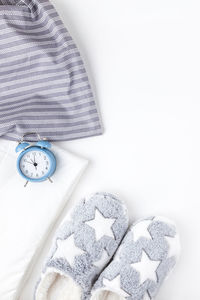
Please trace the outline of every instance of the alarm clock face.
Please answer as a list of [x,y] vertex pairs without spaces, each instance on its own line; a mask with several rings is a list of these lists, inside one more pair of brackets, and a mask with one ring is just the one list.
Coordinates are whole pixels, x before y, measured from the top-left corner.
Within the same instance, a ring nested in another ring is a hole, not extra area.
[[21,156],[19,162],[19,167],[21,175],[25,177],[27,179],[33,181],[40,181],[44,180],[49,177],[52,173],[52,157],[49,155],[48,150],[44,150],[39,148],[34,147],[29,149],[27,150],[29,151],[24,151]]

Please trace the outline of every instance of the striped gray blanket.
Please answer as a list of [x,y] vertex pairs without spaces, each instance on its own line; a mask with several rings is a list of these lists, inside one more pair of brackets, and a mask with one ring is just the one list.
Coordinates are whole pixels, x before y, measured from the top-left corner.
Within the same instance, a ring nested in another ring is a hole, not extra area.
[[[53,141],[69,140],[102,134],[102,129],[96,105],[86,71],[78,50],[70,35],[52,4],[47,0],[0,0],[0,137],[12,140],[18,140],[25,132],[38,132],[41,136]],[[34,136],[30,138],[34,140]]]

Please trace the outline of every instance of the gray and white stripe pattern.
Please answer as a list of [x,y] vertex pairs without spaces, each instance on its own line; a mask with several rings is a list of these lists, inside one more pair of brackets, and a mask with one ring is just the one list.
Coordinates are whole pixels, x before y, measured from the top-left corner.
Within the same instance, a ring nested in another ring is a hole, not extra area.
[[[102,129],[96,105],[86,71],[78,50],[75,44],[52,4],[47,0],[0,0],[0,136],[5,139],[18,140],[24,133],[33,131],[40,133],[41,137],[45,137],[53,141],[68,140],[102,134]],[[34,141],[34,136],[30,138]]]

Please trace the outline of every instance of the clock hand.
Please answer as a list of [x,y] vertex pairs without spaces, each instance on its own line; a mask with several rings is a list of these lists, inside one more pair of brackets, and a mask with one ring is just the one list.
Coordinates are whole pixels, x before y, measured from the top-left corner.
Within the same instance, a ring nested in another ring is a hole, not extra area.
[[37,165],[38,165],[35,161],[34,163],[31,159],[31,162],[27,161],[26,162],[33,165],[36,169],[37,171]]
[[36,154],[34,153],[33,152],[34,160],[30,159],[32,163],[36,169],[37,171],[37,165],[38,165],[35,160],[35,158]]
[[26,161],[27,163],[34,164],[32,162]]
[[38,164],[36,162],[33,164],[37,171],[37,168]]

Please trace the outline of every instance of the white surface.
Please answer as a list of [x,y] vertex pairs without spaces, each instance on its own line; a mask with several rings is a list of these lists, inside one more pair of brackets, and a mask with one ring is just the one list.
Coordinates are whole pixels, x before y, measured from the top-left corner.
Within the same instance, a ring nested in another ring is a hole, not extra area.
[[[65,147],[90,159],[90,167],[70,201],[71,204],[87,193],[98,191],[110,191],[125,200],[132,220],[145,216],[157,214],[166,216],[174,220],[178,225],[181,237],[182,247],[182,254],[175,270],[164,285],[156,299],[161,300],[200,300],[199,278],[200,258],[200,236],[198,231],[200,227],[199,209],[200,191],[200,93],[199,85],[200,79],[200,45],[199,41],[200,27],[200,4],[198,0],[185,1],[185,0],[152,1],[114,0],[53,0],[55,5],[76,41],[88,65],[88,69],[98,98],[105,128],[105,134],[101,137],[79,140],[66,143]],[[34,285],[39,273],[42,258],[25,288],[20,300],[31,300]],[[49,246],[43,251],[43,258]]]
[[48,181],[36,184],[30,183],[24,189],[25,180],[18,175],[16,168],[16,156],[15,149],[17,144],[14,142],[9,142],[0,140],[0,157],[3,158],[0,162],[1,171],[0,174],[0,264],[0,300],[13,300],[19,295],[32,265],[37,261],[37,255],[40,249],[43,244],[66,203],[87,165],[87,161],[68,152],[58,147],[54,146],[53,150],[57,159],[57,170],[52,177],[53,182],[52,184]]

